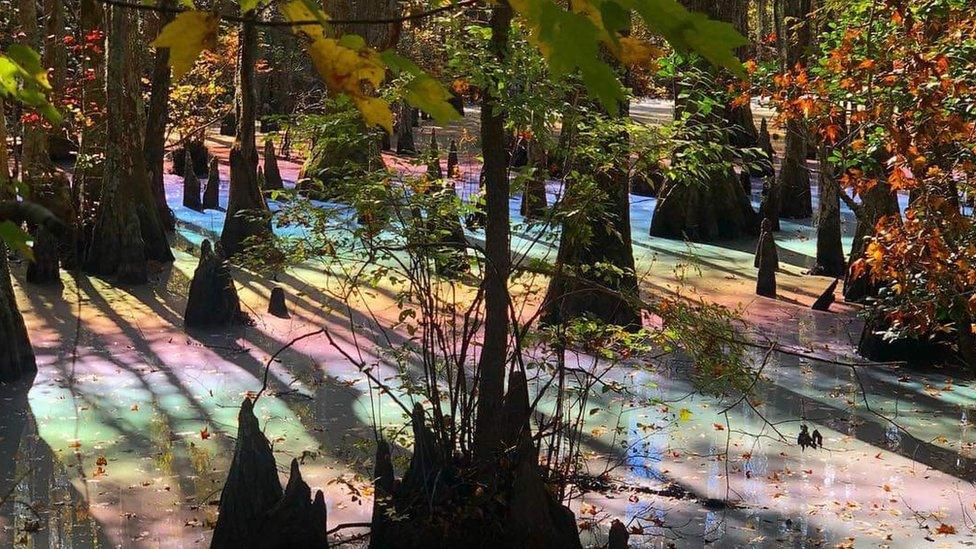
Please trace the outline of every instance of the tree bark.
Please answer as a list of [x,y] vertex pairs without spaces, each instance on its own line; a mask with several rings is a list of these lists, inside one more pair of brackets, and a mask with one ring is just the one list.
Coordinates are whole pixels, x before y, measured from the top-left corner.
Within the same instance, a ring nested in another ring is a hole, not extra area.
[[[806,166],[807,152],[807,129],[803,121],[794,116],[786,121],[785,134],[785,149],[779,173],[779,187],[781,199],[779,215],[783,218],[806,218],[812,216],[812,203],[810,175]],[[780,35],[781,69],[785,71],[792,71],[805,63],[811,40],[810,26],[811,12],[810,0],[783,0],[783,8],[781,28],[785,29],[785,35]]]
[[[504,124],[505,114],[499,98],[485,92],[481,107],[481,137],[483,154],[486,200],[485,287],[485,324],[484,339],[479,361],[478,396],[474,443],[474,456],[477,461],[488,462],[501,447],[504,433],[497,419],[502,406],[508,347],[509,326],[508,309],[510,297],[507,285],[511,267],[509,203],[510,187],[507,171],[508,163]],[[492,35],[488,46],[491,54],[504,66],[508,55],[508,39],[513,12],[506,0],[502,0],[492,6],[490,25]]]
[[[728,239],[757,234],[758,218],[751,205],[750,199],[739,182],[734,169],[712,169],[704,181],[672,180],[660,192],[651,223],[650,236],[677,239],[687,238],[693,241],[705,242],[720,239]],[[739,18],[734,9],[712,0],[684,0],[683,4],[690,10],[706,13],[710,17],[734,23]],[[729,113],[717,109],[710,114],[692,113],[692,120],[688,123],[728,124]],[[693,106],[680,99],[684,91],[677,79],[674,83],[675,117],[679,118]],[[708,95],[714,82],[696,82],[692,91]],[[723,138],[724,145],[733,143],[734,132],[730,129]],[[700,70],[713,70],[700,61]]]
[[841,220],[840,213],[840,190],[836,167],[829,162],[829,149],[825,145],[820,147],[819,154],[820,173],[819,182],[819,207],[817,225],[817,246],[815,266],[811,269],[811,274],[835,277],[843,277],[846,271],[846,265],[843,253]]
[[[163,172],[166,128],[168,119],[168,105],[170,94],[171,74],[169,64],[170,48],[156,49],[152,70],[150,99],[147,113],[146,134],[144,146],[144,153],[150,177],[150,185],[159,216],[165,228],[171,231],[175,229],[175,216],[166,201]],[[159,12],[155,15],[157,31],[173,20],[173,14],[168,12]],[[173,0],[161,0],[160,7],[173,7]]]
[[545,149],[540,138],[535,137],[530,140],[529,147],[529,160],[533,171],[525,181],[525,186],[520,207],[520,213],[526,219],[539,219],[545,216],[548,206],[547,202],[546,183],[549,174],[548,167],[548,161]]
[[[872,188],[861,195],[861,204],[856,212],[857,222],[848,263],[852,264],[863,256],[870,238],[874,233],[876,225],[881,218],[891,215],[898,215],[900,212],[896,196],[884,178],[878,178],[878,182]],[[843,294],[846,300],[851,302],[860,301],[875,294],[877,290],[876,285],[872,284],[866,274],[856,278],[852,276],[849,268],[845,277]]]
[[230,154],[230,191],[225,222],[221,236],[221,242],[225,253],[230,257],[244,251],[247,246],[246,240],[250,238],[269,242],[272,237],[270,215],[258,184],[257,175],[258,156],[255,139],[255,61],[257,42],[257,29],[253,24],[253,11],[245,14],[249,20],[242,24],[239,41],[237,81],[235,101],[237,125],[235,139]]
[[107,9],[109,30],[106,42],[106,98],[107,142],[102,188],[103,195],[96,218],[92,236],[85,251],[85,266],[92,273],[107,276],[114,276],[122,283],[142,283],[148,280],[148,260],[172,261],[173,257],[150,190],[143,152],[138,78],[125,51],[129,43],[129,32],[134,26],[130,10],[112,7]]
[[4,244],[0,241],[0,382],[12,382],[36,372],[36,366],[35,359],[24,320],[18,308],[12,285],[7,256],[7,250]]

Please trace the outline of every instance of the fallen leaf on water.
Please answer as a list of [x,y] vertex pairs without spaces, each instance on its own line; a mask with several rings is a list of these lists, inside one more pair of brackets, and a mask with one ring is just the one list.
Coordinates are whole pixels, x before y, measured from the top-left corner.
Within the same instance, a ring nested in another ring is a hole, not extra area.
[[936,533],[942,535],[953,535],[957,533],[956,528],[953,526],[944,523],[940,523],[939,527],[936,529]]
[[206,440],[206,439],[210,438],[210,434],[207,427],[205,427],[200,431],[200,435],[202,439]]
[[723,431],[725,428],[722,424],[714,423],[713,424],[714,429],[719,431]]
[[106,466],[107,464],[107,459],[103,456],[99,456],[96,461],[96,465],[100,467]]

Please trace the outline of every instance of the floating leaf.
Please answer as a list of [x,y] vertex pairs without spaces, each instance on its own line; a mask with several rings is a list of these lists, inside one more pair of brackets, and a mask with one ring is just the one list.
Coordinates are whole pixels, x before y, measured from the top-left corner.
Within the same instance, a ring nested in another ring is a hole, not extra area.
[[692,416],[692,412],[688,409],[687,408],[683,408],[679,410],[679,420],[682,421],[686,421],[690,420]]

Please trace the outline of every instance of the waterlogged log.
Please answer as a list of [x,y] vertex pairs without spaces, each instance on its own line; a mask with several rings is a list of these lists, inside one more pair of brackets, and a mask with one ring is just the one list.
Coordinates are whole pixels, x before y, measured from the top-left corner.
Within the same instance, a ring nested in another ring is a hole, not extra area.
[[210,240],[204,240],[201,249],[200,259],[191,282],[184,318],[185,326],[189,328],[199,328],[225,326],[243,323],[245,319],[230,270],[220,248],[214,250]]
[[217,158],[213,157],[210,162],[207,183],[203,194],[202,207],[204,210],[209,209],[215,210],[219,208],[219,190],[220,182],[219,167]]
[[18,308],[13,290],[8,263],[6,247],[0,242],[0,382],[13,382],[33,374],[37,371],[35,359],[24,320]]
[[[200,181],[194,170],[184,170],[183,179],[183,198],[182,202],[183,206],[197,211],[202,211],[201,196],[201,186]],[[192,165],[191,153],[187,151],[185,157],[184,165]]]
[[265,140],[264,155],[264,190],[280,190],[284,189],[283,182],[277,160],[273,141],[269,139]]
[[761,296],[775,298],[777,294],[776,287],[776,271],[778,267],[778,261],[776,247],[769,221],[764,219],[761,225],[760,237],[757,252],[756,260],[759,271],[757,279],[756,293]]
[[252,401],[246,397],[239,412],[237,438],[233,457],[226,482],[221,493],[218,518],[211,544],[211,549],[231,549],[261,547],[264,541],[259,537],[262,532],[265,519],[282,499],[282,491],[278,478],[276,465],[270,444],[259,428],[258,421],[254,414]]

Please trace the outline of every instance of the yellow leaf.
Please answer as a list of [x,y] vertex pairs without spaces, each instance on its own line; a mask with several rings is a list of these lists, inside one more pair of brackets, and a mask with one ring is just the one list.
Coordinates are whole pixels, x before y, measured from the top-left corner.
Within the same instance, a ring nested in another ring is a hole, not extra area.
[[382,126],[388,133],[392,133],[393,116],[388,104],[385,100],[372,97],[363,97],[355,100],[357,106],[360,111],[365,122],[369,126]]
[[682,408],[679,412],[679,420],[682,421],[687,421],[691,418],[692,414],[690,410],[686,408]]
[[159,48],[169,48],[170,52],[169,62],[172,69],[174,79],[178,79],[188,72],[202,50],[207,49],[213,49],[216,45],[219,18],[215,14],[199,11],[186,11],[177,15],[175,19],[164,27],[157,38],[153,41],[152,46]]
[[632,37],[621,37],[619,40],[620,48],[617,56],[622,63],[628,65],[645,65],[650,64],[663,55],[663,52],[660,48],[649,43]]

